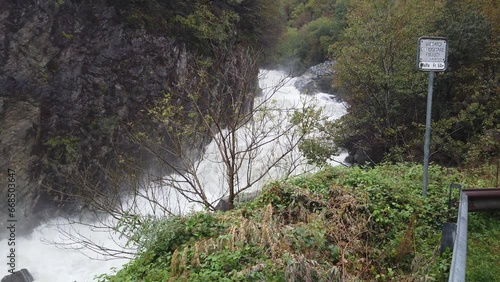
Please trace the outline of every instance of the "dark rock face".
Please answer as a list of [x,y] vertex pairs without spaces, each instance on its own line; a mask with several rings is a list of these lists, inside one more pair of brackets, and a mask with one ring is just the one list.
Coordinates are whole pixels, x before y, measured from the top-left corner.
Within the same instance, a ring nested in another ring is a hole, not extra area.
[[12,274],[6,276],[0,281],[3,282],[30,282],[34,281],[33,277],[27,269],[22,269],[19,271],[17,271]]
[[[142,110],[160,97],[182,79],[190,79],[194,70],[189,67],[201,56],[187,50],[184,44],[163,34],[155,34],[139,28],[129,28],[117,18],[116,8],[104,0],[92,1],[18,1],[0,0],[0,152],[0,179],[6,179],[9,168],[16,172],[17,197],[16,216],[28,226],[48,214],[49,206],[68,211],[75,208],[74,204],[63,199],[64,189],[70,189],[64,179],[64,175],[67,171],[95,166],[106,166],[116,155],[124,153],[137,157],[144,153],[127,138],[128,122],[140,122],[143,115]],[[6,210],[6,201],[0,201],[0,210]],[[6,187],[5,183],[0,183],[0,192]],[[6,221],[0,218],[0,225]]]

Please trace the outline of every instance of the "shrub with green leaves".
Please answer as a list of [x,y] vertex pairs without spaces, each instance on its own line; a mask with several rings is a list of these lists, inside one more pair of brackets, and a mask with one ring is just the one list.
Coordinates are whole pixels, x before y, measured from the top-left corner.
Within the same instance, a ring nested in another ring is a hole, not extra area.
[[72,136],[57,136],[47,140],[44,144],[48,147],[48,151],[50,159],[55,161],[61,164],[66,163],[74,163],[78,158],[80,154],[78,145],[79,147],[80,138]]

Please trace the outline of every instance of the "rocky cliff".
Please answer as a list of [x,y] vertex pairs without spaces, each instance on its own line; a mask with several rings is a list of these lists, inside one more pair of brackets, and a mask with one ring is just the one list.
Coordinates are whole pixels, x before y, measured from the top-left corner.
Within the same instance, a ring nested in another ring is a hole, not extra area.
[[[180,80],[190,79],[196,76],[196,69],[188,67],[212,54],[191,47],[189,41],[172,33],[167,29],[148,28],[147,24],[136,24],[138,16],[149,19],[142,10],[138,12],[125,5],[117,6],[116,1],[27,0],[23,1],[0,0],[0,189],[6,195],[8,169],[15,171],[16,201],[16,216],[27,228],[40,220],[63,211],[72,211],[76,204],[66,196],[71,189],[79,189],[68,184],[64,177],[68,172],[81,170],[94,166],[107,166],[120,154],[142,157],[143,153],[128,137],[129,125],[141,123],[143,116],[142,110],[168,91],[173,91]],[[232,61],[229,52],[214,62],[212,68],[220,69]],[[6,215],[7,201],[4,196],[0,201],[1,216]],[[226,49],[234,50],[239,43],[227,41],[224,37]],[[0,225],[7,221],[2,216]]]

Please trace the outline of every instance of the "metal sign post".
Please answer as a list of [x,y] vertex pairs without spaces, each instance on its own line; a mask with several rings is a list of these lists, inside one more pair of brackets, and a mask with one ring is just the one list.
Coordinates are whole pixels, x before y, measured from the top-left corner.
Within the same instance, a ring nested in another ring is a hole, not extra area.
[[430,150],[431,115],[432,107],[433,82],[434,78],[434,71],[442,72],[446,70],[447,66],[448,45],[446,38],[438,37],[421,37],[418,39],[417,60],[417,68],[421,71],[425,71],[429,72],[428,89],[427,103],[426,126],[425,136],[424,153],[423,189],[423,196],[427,196],[428,174],[428,170]]
[[432,103],[433,87],[434,73],[435,72],[431,71],[429,72],[428,87],[427,103],[426,122],[425,134],[424,153],[424,160],[423,183],[423,196],[426,196],[427,192],[428,178],[428,168],[429,164],[430,146],[431,121]]

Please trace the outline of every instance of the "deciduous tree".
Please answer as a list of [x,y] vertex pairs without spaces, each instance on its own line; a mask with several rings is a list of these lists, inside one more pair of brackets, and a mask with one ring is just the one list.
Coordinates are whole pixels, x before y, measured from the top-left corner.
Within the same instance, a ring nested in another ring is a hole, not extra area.
[[347,17],[348,26],[338,43],[332,47],[333,56],[337,63],[335,67],[336,73],[334,83],[341,96],[349,105],[348,114],[341,118],[339,136],[337,140],[338,145],[346,147],[352,154],[365,155],[362,159],[377,162],[381,161],[384,155],[397,148],[404,148],[393,155],[400,156],[401,152],[412,152],[403,149],[412,146],[416,139],[413,133],[418,132],[419,126],[425,119],[426,76],[416,71],[415,62],[416,43],[419,36],[431,35],[432,19],[436,16],[444,1],[354,1]]

